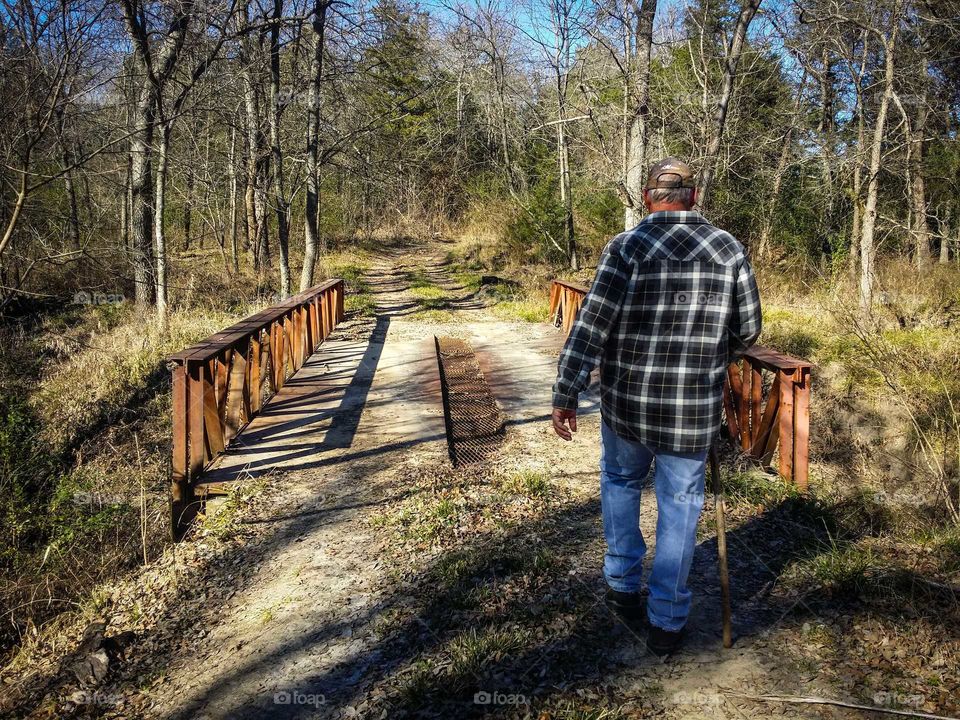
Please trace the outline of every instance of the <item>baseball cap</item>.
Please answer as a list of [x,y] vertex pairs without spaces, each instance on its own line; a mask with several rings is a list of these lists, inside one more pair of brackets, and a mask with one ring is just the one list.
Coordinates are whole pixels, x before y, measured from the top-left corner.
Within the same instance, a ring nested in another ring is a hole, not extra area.
[[652,165],[649,171],[646,185],[646,189],[653,189],[696,188],[695,174],[688,164],[677,158],[672,156],[663,159]]

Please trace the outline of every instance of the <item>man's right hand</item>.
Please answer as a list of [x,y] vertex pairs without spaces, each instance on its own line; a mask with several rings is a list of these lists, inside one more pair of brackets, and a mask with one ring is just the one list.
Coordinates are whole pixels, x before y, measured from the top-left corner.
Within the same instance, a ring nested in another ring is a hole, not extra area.
[[[554,408],[552,412],[552,418],[553,428],[558,436],[563,439],[568,441],[572,440],[572,433],[577,431],[577,413],[576,409],[570,409]],[[566,426],[569,421],[569,428]]]

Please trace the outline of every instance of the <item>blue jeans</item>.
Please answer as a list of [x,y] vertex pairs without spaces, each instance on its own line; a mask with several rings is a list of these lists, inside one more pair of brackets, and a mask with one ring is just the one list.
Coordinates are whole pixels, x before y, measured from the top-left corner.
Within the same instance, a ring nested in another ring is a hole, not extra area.
[[696,529],[703,502],[706,450],[693,453],[673,453],[649,448],[642,444],[622,438],[604,422],[601,431],[601,498],[604,532],[608,547],[604,564],[604,573],[609,587],[622,592],[635,592],[640,590],[646,545],[639,526],[641,486],[655,458],[654,482],[657,501],[656,553],[648,583],[649,593],[647,605],[650,623],[665,630],[678,631],[685,625],[690,609],[692,595],[686,585],[696,543]]

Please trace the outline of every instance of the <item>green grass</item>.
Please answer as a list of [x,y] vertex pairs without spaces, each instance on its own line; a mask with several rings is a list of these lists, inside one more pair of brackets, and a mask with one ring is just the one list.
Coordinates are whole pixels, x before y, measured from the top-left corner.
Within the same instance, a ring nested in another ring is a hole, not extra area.
[[448,497],[422,497],[395,515],[379,517],[374,523],[382,526],[391,525],[398,527],[402,539],[429,543],[433,542],[458,522],[461,508],[458,503]]
[[471,272],[461,271],[454,274],[454,278],[461,287],[471,293],[476,293],[481,289],[482,283],[482,274]]
[[356,314],[361,317],[371,317],[376,315],[377,306],[373,295],[367,292],[361,292],[357,293],[347,293],[345,297],[344,304],[345,310]]
[[213,515],[209,515],[204,519],[203,528],[214,537],[221,538],[229,537],[235,532],[243,510],[251,500],[260,494],[268,485],[266,476],[239,482],[232,487],[225,501]]
[[400,701],[402,705],[415,707],[421,705],[430,695],[436,684],[436,678],[434,664],[427,660],[420,660],[413,665],[404,675],[399,685]]
[[427,272],[420,267],[416,270],[405,272],[405,278],[408,283],[411,290],[429,288],[435,288],[439,287],[437,282],[431,278]]
[[363,280],[363,276],[369,269],[369,265],[361,261],[348,262],[332,265],[330,269],[330,276],[335,277],[342,278],[348,286],[348,290],[359,291],[364,292],[367,288],[367,283]]
[[[725,498],[736,503],[759,505],[773,504],[798,494],[796,487],[780,478],[771,476],[759,469],[751,469],[744,472],[728,473],[721,472],[723,490]],[[707,489],[712,492],[712,487]]]
[[497,484],[504,491],[516,495],[522,495],[533,498],[544,498],[548,496],[551,488],[549,476],[546,472],[528,469],[524,469],[500,479]]
[[451,299],[448,293],[441,287],[434,285],[419,285],[411,288],[410,292],[421,310],[440,310],[448,307]]
[[528,297],[499,301],[493,308],[494,314],[504,319],[535,323],[549,321],[549,305],[545,299],[537,297]]
[[806,578],[805,586],[811,579],[833,594],[855,596],[869,592],[875,588],[875,583],[871,581],[871,576],[875,576],[878,564],[871,549],[852,544],[846,545],[833,543],[814,556],[798,561],[794,566],[793,570],[799,578]]
[[462,688],[473,683],[478,676],[482,676],[491,665],[501,662],[517,652],[524,646],[528,633],[522,629],[508,630],[497,629],[478,632],[475,627],[455,637],[447,647],[450,663],[449,671],[452,684],[456,687]]

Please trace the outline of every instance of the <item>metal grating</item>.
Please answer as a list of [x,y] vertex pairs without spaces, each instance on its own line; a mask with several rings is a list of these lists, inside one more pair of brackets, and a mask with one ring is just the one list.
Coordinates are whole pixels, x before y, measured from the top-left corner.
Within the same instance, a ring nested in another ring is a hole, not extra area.
[[471,346],[464,340],[446,337],[435,337],[443,399],[448,445],[451,461],[456,466],[483,462],[498,450],[504,439],[504,418],[484,378]]

